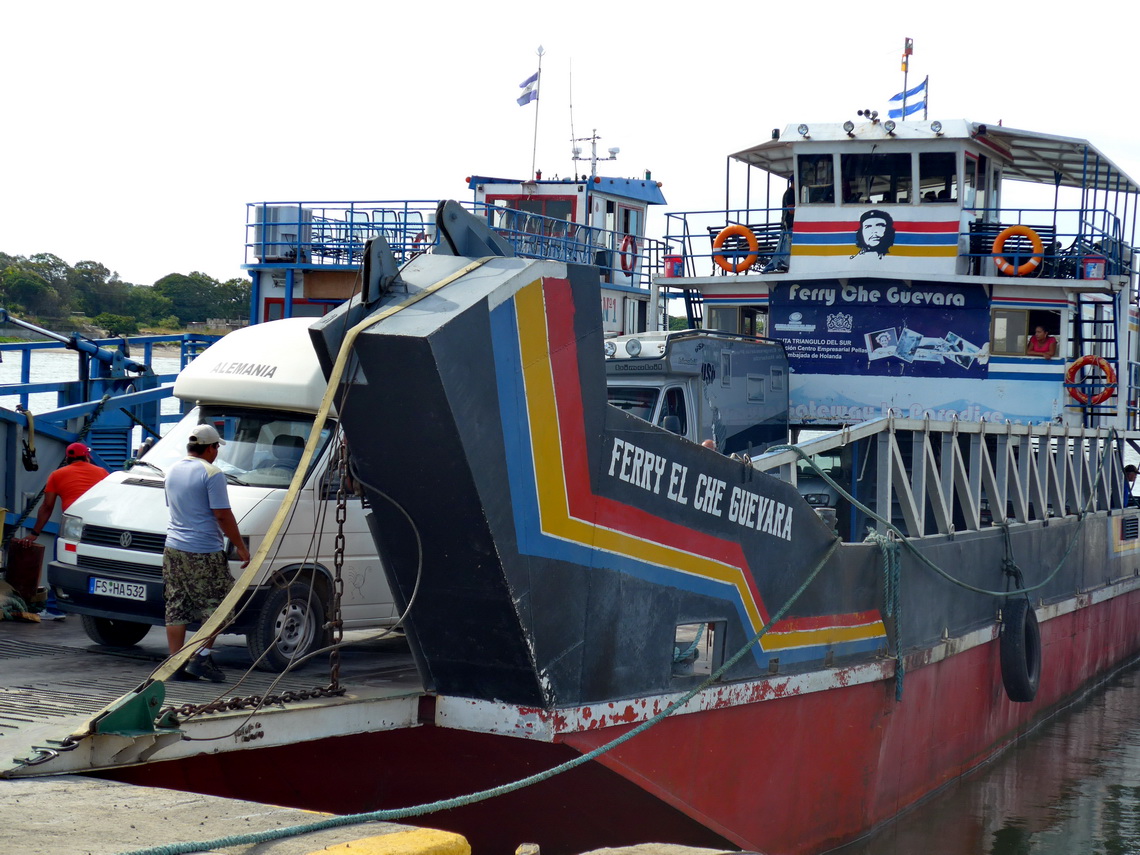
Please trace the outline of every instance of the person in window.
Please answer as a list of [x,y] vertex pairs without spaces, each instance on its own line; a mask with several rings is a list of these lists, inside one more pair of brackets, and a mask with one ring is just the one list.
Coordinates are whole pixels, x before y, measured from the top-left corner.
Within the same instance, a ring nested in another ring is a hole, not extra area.
[[1042,357],[1046,359],[1051,359],[1055,357],[1057,353],[1057,342],[1055,338],[1047,332],[1043,326],[1037,325],[1034,334],[1029,340],[1026,351],[1026,355]]

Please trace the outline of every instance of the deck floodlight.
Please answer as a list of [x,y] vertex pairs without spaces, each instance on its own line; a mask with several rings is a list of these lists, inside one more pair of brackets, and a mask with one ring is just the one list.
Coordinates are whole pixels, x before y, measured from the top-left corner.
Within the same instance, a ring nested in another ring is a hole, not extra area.
[[632,357],[636,357],[640,355],[642,348],[641,342],[638,339],[634,338],[627,341],[625,345],[625,349],[628,355]]
[[888,120],[884,122],[884,127],[888,134],[893,134],[896,128],[896,123],[892,120],[888,119]]
[[604,345],[604,353],[607,358],[611,358],[615,356],[617,348],[616,347],[616,343],[612,341],[607,341]]
[[942,124],[939,120],[935,120],[930,124],[931,131],[937,135],[941,135],[943,129]]
[[809,136],[809,129],[808,125],[800,123],[798,126],[797,130],[800,135],[806,138]]
[[843,129],[849,136],[853,136],[854,124],[851,120],[848,120],[843,123]]

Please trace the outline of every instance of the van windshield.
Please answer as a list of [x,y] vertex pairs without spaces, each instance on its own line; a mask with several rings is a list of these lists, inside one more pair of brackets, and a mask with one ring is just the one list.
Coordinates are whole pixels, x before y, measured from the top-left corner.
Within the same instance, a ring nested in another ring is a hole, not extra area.
[[616,386],[609,386],[607,391],[609,404],[647,421],[651,419],[655,410],[660,389],[652,387]]
[[[298,413],[217,406],[204,406],[192,410],[161,439],[145,456],[141,463],[165,472],[173,464],[186,456],[186,444],[191,433],[198,424],[206,423],[214,426],[224,440],[215,463],[227,476],[232,484],[279,488],[289,486],[314,422],[312,415]],[[314,460],[319,460],[334,426],[326,422]]]

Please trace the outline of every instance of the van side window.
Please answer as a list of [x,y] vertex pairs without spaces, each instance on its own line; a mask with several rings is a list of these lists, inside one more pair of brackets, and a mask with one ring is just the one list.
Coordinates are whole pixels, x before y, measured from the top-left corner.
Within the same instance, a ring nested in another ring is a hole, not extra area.
[[658,420],[658,425],[679,435],[687,435],[687,413],[683,387],[675,386],[666,389]]

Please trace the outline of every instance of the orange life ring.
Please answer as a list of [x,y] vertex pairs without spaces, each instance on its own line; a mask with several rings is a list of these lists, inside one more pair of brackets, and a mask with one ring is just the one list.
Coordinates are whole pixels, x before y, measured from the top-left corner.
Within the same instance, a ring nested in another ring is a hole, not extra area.
[[[995,239],[991,251],[996,255],[995,262],[1000,272],[1005,275],[1018,276],[1028,275],[1043,261],[1043,243],[1037,233],[1028,226],[1020,225],[1015,225],[1006,228],[999,233]],[[1016,235],[1028,238],[1032,245],[1033,253],[1030,259],[1016,268],[1002,254],[1006,240]]]
[[[1105,402],[1116,393],[1116,375],[1111,365],[1102,357],[1091,355],[1085,355],[1074,361],[1066,370],[1065,379],[1070,396],[1079,403],[1083,405],[1098,405]],[[1091,397],[1087,395],[1076,386],[1076,375],[1081,368],[1095,365],[1105,374],[1105,385],[1104,389]]]
[[636,262],[638,248],[634,236],[627,234],[622,241],[620,251],[620,258],[621,268],[626,274],[631,273],[634,269]]
[[727,239],[732,236],[744,237],[748,244],[750,254],[741,261],[735,264],[728,261],[724,255],[714,254],[713,261],[726,272],[735,273],[741,273],[750,268],[758,260],[758,241],[752,230],[745,226],[737,224],[728,226],[719,233],[714,240],[713,245],[714,251],[721,249]]

